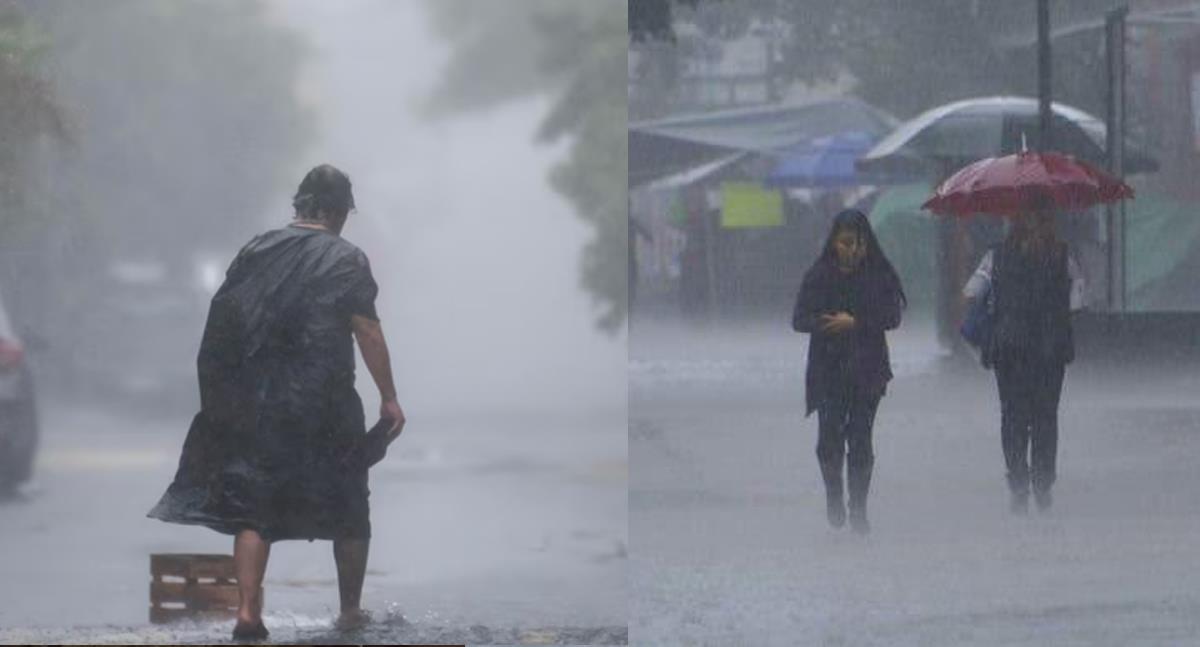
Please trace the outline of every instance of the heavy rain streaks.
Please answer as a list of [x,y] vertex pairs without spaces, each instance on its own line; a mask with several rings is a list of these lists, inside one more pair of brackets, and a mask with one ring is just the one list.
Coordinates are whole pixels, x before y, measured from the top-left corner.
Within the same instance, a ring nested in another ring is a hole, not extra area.
[[[570,154],[569,142],[538,144],[538,130],[556,98],[550,89],[453,119],[438,119],[427,110],[451,53],[424,2],[269,2],[76,4],[55,2],[12,3],[29,31],[28,43],[32,72],[46,79],[65,126],[61,138],[52,127],[31,145],[21,202],[5,201],[0,294],[24,340],[37,385],[41,435],[32,479],[0,505],[0,574],[27,584],[0,593],[0,642],[209,642],[228,639],[231,621],[148,626],[147,561],[151,553],[226,553],[233,542],[206,529],[163,524],[144,516],[173,475],[189,421],[197,410],[196,355],[210,299],[239,248],[256,233],[289,224],[297,182],[315,164],[334,163],[353,179],[356,205],[342,234],[365,252],[381,290],[377,303],[408,425],[384,461],[370,471],[372,543],[363,600],[374,621],[358,633],[336,630],[338,587],[328,542],[282,542],[274,547],[266,576],[266,622],[274,642],[616,643],[625,641],[626,477],[625,334],[597,327],[599,300],[581,287],[580,263],[590,230],[549,181],[550,170]],[[370,426],[380,409],[377,390],[360,359],[356,377]]]
[[[889,645],[1170,645],[1195,643],[1200,635],[1197,565],[1190,548],[1199,534],[1200,374],[1196,149],[1194,47],[1200,32],[1195,3],[1052,1],[883,3],[866,0],[748,1],[674,0],[631,4],[629,169],[634,283],[629,362],[630,420],[631,641],[638,644]],[[1070,154],[1064,173],[1095,165],[1112,192],[1072,203],[1059,172],[947,180],[967,165],[1055,159],[1049,152]],[[876,238],[909,297],[899,327],[885,331],[890,370],[881,370],[877,333],[893,324],[882,263],[854,259]],[[987,369],[959,326],[982,309],[994,326],[984,349],[1004,382],[1004,424],[996,372]],[[995,308],[973,308],[963,290],[971,276],[990,276]],[[922,208],[935,193],[961,187],[962,209]],[[1032,466],[1022,465],[1019,436],[1033,437]],[[873,424],[862,424],[890,372]],[[1055,370],[1067,363],[1059,404]],[[1039,6],[1048,7],[1049,29],[1039,29]],[[989,186],[1015,200],[1002,206]]]

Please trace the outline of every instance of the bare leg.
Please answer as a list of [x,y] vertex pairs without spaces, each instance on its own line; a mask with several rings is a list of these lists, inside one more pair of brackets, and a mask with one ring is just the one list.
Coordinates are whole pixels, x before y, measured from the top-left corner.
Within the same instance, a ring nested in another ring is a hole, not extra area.
[[366,619],[361,609],[361,597],[369,549],[369,539],[343,539],[334,541],[334,553],[338,577],[341,614],[340,623],[359,624]]
[[237,614],[238,625],[254,625],[261,624],[263,603],[260,593],[270,551],[270,544],[262,539],[258,532],[251,530],[243,530],[236,535],[234,546],[234,561],[240,596],[240,602]]

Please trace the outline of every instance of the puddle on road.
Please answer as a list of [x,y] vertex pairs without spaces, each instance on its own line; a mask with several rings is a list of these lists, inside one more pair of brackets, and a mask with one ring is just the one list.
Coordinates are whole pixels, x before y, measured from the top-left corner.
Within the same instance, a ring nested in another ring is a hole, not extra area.
[[[628,641],[627,627],[550,627],[532,628],[472,626],[447,626],[408,621],[401,616],[389,616],[360,629],[340,630],[335,628],[331,620],[297,616],[266,614],[265,623],[271,632],[270,638],[261,644],[456,644],[479,645],[506,644],[533,645],[625,645]],[[179,623],[171,625],[122,628],[109,626],[105,627],[65,629],[0,629],[0,644],[213,644],[230,643],[231,622]]]

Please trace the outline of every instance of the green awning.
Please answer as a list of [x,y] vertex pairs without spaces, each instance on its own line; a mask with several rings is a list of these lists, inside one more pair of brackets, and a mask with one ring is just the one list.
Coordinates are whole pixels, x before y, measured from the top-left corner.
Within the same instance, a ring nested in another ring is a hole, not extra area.
[[[1145,309],[1156,300],[1156,293],[1163,281],[1179,268],[1192,254],[1200,253],[1200,215],[1193,206],[1142,190],[1136,198],[1126,203],[1127,234],[1127,271],[1128,307],[1134,310]],[[932,189],[924,182],[884,188],[871,210],[870,219],[882,245],[911,291],[926,292],[934,288],[934,217],[919,207],[931,195]]]

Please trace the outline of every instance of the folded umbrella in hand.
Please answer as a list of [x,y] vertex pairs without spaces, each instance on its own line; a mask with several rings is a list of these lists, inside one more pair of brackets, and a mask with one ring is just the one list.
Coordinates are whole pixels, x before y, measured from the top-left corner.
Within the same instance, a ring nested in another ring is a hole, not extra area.
[[394,433],[397,422],[391,419],[382,418],[356,443],[345,458],[343,462],[366,469],[373,466],[385,457],[388,445],[399,435]]

